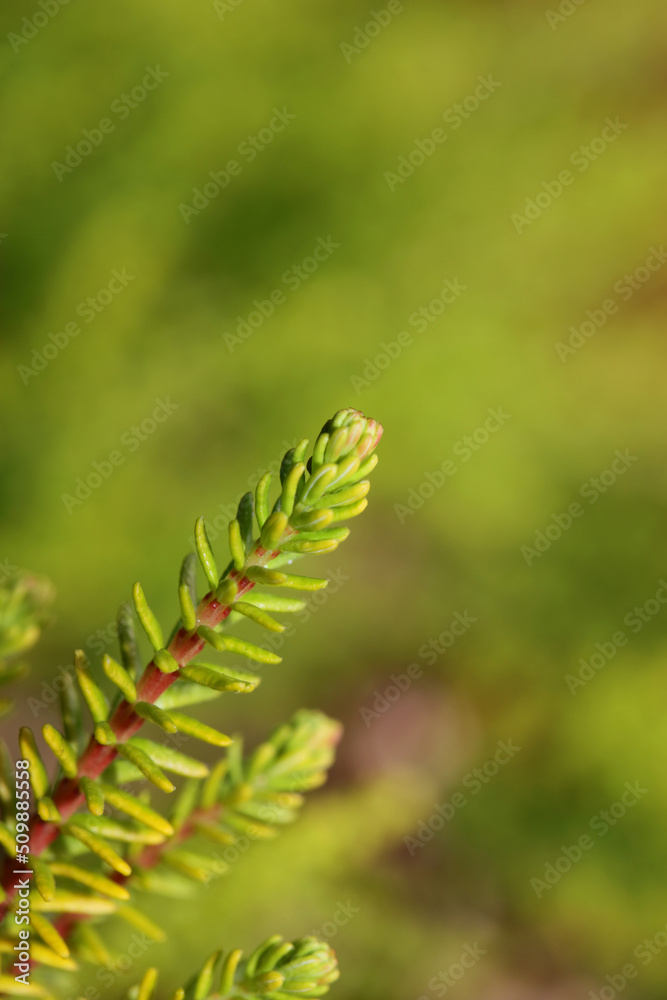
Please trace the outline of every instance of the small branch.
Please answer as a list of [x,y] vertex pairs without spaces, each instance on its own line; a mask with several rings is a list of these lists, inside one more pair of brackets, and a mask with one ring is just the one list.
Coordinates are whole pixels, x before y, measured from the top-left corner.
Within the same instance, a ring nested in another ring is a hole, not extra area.
[[[118,756],[117,747],[101,745],[92,734],[90,740],[79,761],[77,778],[61,778],[52,796],[63,822],[71,817],[86,801],[78,780],[82,777],[97,779]],[[151,659],[143,674],[137,688],[137,699],[154,704],[179,676],[179,671],[163,674]],[[131,703],[123,699],[116,709],[109,723],[119,743],[125,742],[138,732],[145,720],[136,713]],[[167,647],[181,669],[202,651],[206,643],[195,633],[180,627]],[[230,577],[238,586],[235,602],[256,585],[244,575],[250,567],[264,566],[280,554],[280,548],[268,552],[257,541],[242,570],[230,572]],[[60,824],[43,820],[34,812],[30,824],[30,854],[38,857],[56,838],[60,832]],[[214,628],[226,620],[234,605],[221,605],[210,591],[201,601],[197,610],[198,626],[204,625]],[[5,861],[2,883],[7,898],[0,904],[0,923],[4,920],[15,895],[14,861],[9,855]],[[289,527],[280,540],[281,545],[298,532]]]

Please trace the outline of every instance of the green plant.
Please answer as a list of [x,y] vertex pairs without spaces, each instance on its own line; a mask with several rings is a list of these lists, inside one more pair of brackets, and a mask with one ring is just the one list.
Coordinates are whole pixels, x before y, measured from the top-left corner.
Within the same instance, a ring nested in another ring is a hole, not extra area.
[[[38,641],[43,627],[49,622],[48,609],[54,598],[54,587],[47,579],[12,568],[0,582],[0,687],[21,678],[26,666],[19,658]],[[0,697],[0,716],[7,714],[12,708],[11,700]]]
[[[230,952],[223,958],[221,950],[212,954],[197,974],[183,987],[179,987],[172,995],[172,1000],[285,1000],[296,997],[319,997],[328,991],[328,986],[339,977],[335,954],[327,945],[313,937],[307,937],[292,943],[283,941],[278,934],[261,944],[241,963],[242,953],[239,949]],[[157,969],[151,968],[146,973],[141,983],[130,991],[127,1000],[152,1000],[157,979]]]
[[[76,682],[66,683],[61,694],[61,728],[46,723],[41,732],[58,770],[51,779],[31,729],[20,729],[16,782],[13,765],[1,788],[3,816],[0,841],[5,855],[0,913],[6,924],[0,950],[13,957],[23,949],[23,925],[37,940],[29,942],[30,960],[57,969],[74,970],[77,958],[105,962],[109,954],[96,926],[108,916],[120,917],[159,940],[163,933],[134,904],[135,891],[182,892],[183,881],[204,882],[223,874],[230,861],[224,854],[274,832],[296,816],[305,792],[323,783],[341,730],[338,724],[316,712],[301,711],[247,757],[238,742],[180,710],[228,693],[251,693],[261,677],[216,659],[198,660],[204,650],[244,657],[259,664],[280,661],[273,652],[231,634],[226,628],[245,618],[274,633],[284,628],[273,615],[299,611],[304,603],[279,594],[280,587],[310,592],[326,586],[327,580],[287,572],[299,556],[333,551],[350,531],[341,523],[363,512],[382,427],[353,409],[343,409],[324,425],[306,462],[307,439],[283,456],[278,497],[271,503],[271,474],[262,476],[254,494],[245,493],[229,526],[230,563],[220,574],[201,517],[195,525],[196,556],[191,552],[183,561],[178,586],[180,618],[168,641],[138,582],[133,589],[134,611],[154,650],[151,660],[142,671],[131,607],[123,605],[118,616],[120,659],[101,658],[106,681],[95,675],[81,650],[75,653]],[[326,991],[335,974],[335,961],[327,947],[311,938],[287,946],[273,939],[231,972],[239,952],[226,959],[218,992],[212,993],[212,959],[182,996],[199,1000],[209,996],[317,996]],[[166,772],[184,778],[168,818],[151,806],[148,791],[129,791],[122,786],[145,781],[170,794],[176,789]],[[179,748],[192,737],[226,750],[212,768]],[[28,977],[0,976],[0,992],[23,991]],[[17,891],[18,871],[37,886],[29,905]],[[197,556],[208,588],[201,600],[196,597]],[[145,723],[162,733],[161,742],[137,735]],[[142,1000],[151,996],[151,975],[135,993]],[[28,774],[36,806],[27,817]],[[209,840],[220,848],[214,859],[201,846]],[[92,718],[92,735],[83,721],[82,701]],[[48,995],[44,988],[31,982],[32,995]]]

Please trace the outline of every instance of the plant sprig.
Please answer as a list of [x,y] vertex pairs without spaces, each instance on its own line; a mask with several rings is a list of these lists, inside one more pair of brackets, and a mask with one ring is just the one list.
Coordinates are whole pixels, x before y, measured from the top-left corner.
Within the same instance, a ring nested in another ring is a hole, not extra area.
[[[291,942],[286,942],[277,934],[263,942],[243,961],[243,951],[237,949],[225,954],[220,950],[213,953],[188,983],[171,994],[171,1000],[263,1000],[268,997],[272,1000],[291,1000],[296,997],[311,998],[323,996],[339,975],[335,953],[327,944],[314,937],[307,937]],[[140,984],[130,990],[127,1000],[153,1000],[158,978],[157,968],[150,968],[145,974]]]
[[[126,604],[119,612],[119,659],[103,656],[104,687],[81,650],[75,654],[76,684],[66,684],[61,696],[61,728],[46,724],[41,733],[59,768],[51,781],[33,733],[25,726],[20,733],[20,755],[30,763],[30,778],[36,803],[30,826],[30,865],[38,895],[34,897],[34,959],[57,968],[72,968],[68,939],[72,931],[85,926],[81,950],[89,955],[101,950],[93,927],[84,921],[115,913],[136,924],[147,919],[126,902],[132,884],[152,892],[164,870],[202,882],[211,872],[208,856],[184,850],[183,844],[195,836],[231,846],[251,831],[256,838],[293,819],[305,791],[321,782],[331,761],[338,726],[317,713],[301,713],[243,761],[239,742],[180,710],[228,693],[250,693],[260,684],[258,673],[201,654],[230,653],[259,665],[281,661],[273,651],[229,633],[225,627],[245,618],[271,633],[285,628],[275,616],[300,610],[304,602],[282,596],[278,587],[312,592],[326,586],[328,580],[287,572],[299,556],[333,551],[350,532],[343,522],[363,512],[382,427],[353,409],[343,409],[324,425],[307,461],[307,439],[283,455],[278,493],[272,501],[272,476],[266,472],[253,493],[245,493],[229,526],[230,561],[221,574],[201,517],[195,525],[195,552],[185,557],[178,580],[179,622],[168,640],[139,583],[133,587],[134,611],[154,651],[149,664],[141,670],[132,612]],[[0,913],[3,917],[12,909],[15,819],[12,795],[4,796],[0,843],[6,856]],[[168,820],[152,807],[146,795],[126,792],[121,786],[142,779],[168,793],[176,789],[170,775],[186,779]],[[229,750],[213,769],[178,747],[192,738]],[[208,585],[204,597],[197,598],[195,568],[198,559]],[[136,735],[146,723],[157,731],[160,741]],[[92,735],[83,722],[82,701],[92,719]],[[12,936],[0,941],[0,951],[7,951]],[[116,694],[111,698],[104,692],[109,682]]]

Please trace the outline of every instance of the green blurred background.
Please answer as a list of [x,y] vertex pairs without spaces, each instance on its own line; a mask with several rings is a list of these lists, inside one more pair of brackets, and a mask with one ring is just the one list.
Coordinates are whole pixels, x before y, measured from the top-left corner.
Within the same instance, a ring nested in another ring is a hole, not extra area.
[[[137,578],[165,622],[176,615],[176,574],[196,515],[220,526],[250,478],[341,406],[356,405],[386,426],[368,511],[326,566],[340,582],[285,643],[285,658],[251,699],[232,699],[207,716],[255,741],[303,704],[343,719],[347,732],[329,788],[310,798],[301,821],[274,843],[257,845],[227,876],[189,902],[149,907],[174,934],[101,992],[118,998],[148,962],[161,965],[164,997],[214,946],[249,946],[270,932],[298,935],[332,922],[341,903],[356,910],[330,939],[343,966],[338,998],[431,998],[444,995],[441,978],[468,946],[486,952],[447,993],[464,1000],[582,1000],[610,985],[627,962],[638,970],[627,992],[642,1000],[663,997],[667,965],[667,830],[665,608],[654,597],[667,570],[664,524],[664,309],[667,269],[660,261],[666,208],[664,103],[667,8],[657,0],[538,4],[512,0],[386,4],[238,1],[69,3],[44,20],[36,3],[8,0],[2,11],[2,411],[0,559],[48,575],[57,586],[57,622],[34,653],[18,720],[32,722],[27,702],[97,629],[106,629]],[[532,881],[587,832],[595,847],[539,897]],[[500,739],[522,748],[476,795],[464,777],[495,754]],[[585,685],[570,690],[566,681],[621,629],[629,639]],[[620,798],[627,781],[648,790],[602,838],[589,824]],[[123,270],[133,278],[89,323],[77,307]],[[467,802],[422,847],[408,841],[458,790]],[[424,671],[386,712],[363,713],[412,662]],[[123,461],[80,505],[63,500],[117,449]],[[447,630],[456,612],[477,619],[449,648],[428,656],[423,647]],[[195,214],[183,209],[232,159],[241,167]],[[245,340],[236,327],[278,288],[284,298]],[[340,245],[297,283],[294,273],[320,240]],[[605,322],[574,352],[556,348],[594,317]],[[86,137],[102,139],[68,171],[55,166]],[[135,436],[159,399],[175,404],[167,420]],[[442,312],[439,296],[446,280],[466,287]],[[435,491],[426,479],[449,459],[456,468]],[[142,98],[139,89],[149,67],[168,75]],[[101,983],[88,967],[64,997]],[[490,96],[455,107],[474,94],[481,77],[495,81]],[[483,444],[489,408],[509,415]],[[555,520],[575,502],[583,513],[561,532]],[[617,450],[637,458],[617,477],[610,470]],[[81,333],[39,355],[74,321]],[[542,553],[521,553],[551,524]],[[624,618],[649,600],[640,628]],[[113,931],[119,951],[128,945],[127,928]],[[475,449],[465,460],[464,438],[477,432]],[[275,108],[294,117],[278,131]],[[652,952],[634,950],[658,935]]]

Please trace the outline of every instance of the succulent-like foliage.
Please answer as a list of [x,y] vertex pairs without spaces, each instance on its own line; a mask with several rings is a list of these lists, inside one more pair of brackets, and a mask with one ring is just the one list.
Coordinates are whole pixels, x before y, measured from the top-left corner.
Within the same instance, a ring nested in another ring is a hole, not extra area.
[[[19,678],[23,674],[24,665],[18,658],[37,642],[44,626],[49,620],[48,610],[54,598],[54,590],[50,582],[42,577],[12,569],[0,582],[0,687]],[[0,697],[0,717],[12,708],[12,701]]]
[[[63,686],[60,724],[45,724],[41,733],[50,758],[46,765],[34,734],[27,726],[19,732],[19,758],[28,773],[35,806],[25,824],[25,801],[14,802],[14,766],[4,781],[0,841],[5,856],[0,916],[16,912],[16,867],[34,879],[30,917],[32,960],[60,969],[76,968],[74,955],[103,963],[110,957],[95,924],[113,914],[159,939],[163,933],[133,906],[135,891],[185,895],[188,885],[220,876],[255,839],[272,836],[296,816],[305,792],[324,782],[340,727],[319,713],[302,711],[245,758],[241,743],[182,710],[229,693],[251,693],[261,681],[256,668],[281,660],[274,652],[228,631],[243,618],[274,633],[285,630],[277,617],[303,609],[302,601],[282,594],[284,590],[313,591],[326,586],[327,580],[291,573],[291,564],[302,555],[333,551],[350,533],[344,522],[364,511],[381,425],[348,408],[326,422],[307,460],[307,439],[283,455],[277,491],[268,472],[260,479],[255,494],[245,493],[229,526],[230,563],[220,572],[201,517],[195,525],[195,550],[183,562],[177,586],[180,618],[168,640],[139,583],[133,587],[133,605],[119,609],[119,659],[104,654],[100,670],[93,670],[82,651],[75,653],[76,680]],[[241,965],[236,951],[225,960],[219,992],[212,992],[212,970],[176,996],[190,997],[319,996],[332,980],[335,963],[327,947],[311,938],[286,946],[273,938]],[[171,794],[177,788],[171,776],[181,785],[167,819],[151,805],[147,784]],[[222,757],[210,767],[190,748],[194,739],[225,750]],[[154,651],[143,670],[134,626],[135,614]],[[13,957],[18,927],[9,918],[0,951]],[[197,597],[197,560],[207,583],[203,597]],[[150,977],[135,994],[141,1000],[151,997]],[[228,659],[229,655],[255,663],[251,671]],[[1,977],[0,991],[10,992],[11,977]],[[84,704],[92,722],[84,724]]]
[[[244,960],[242,951],[234,950],[225,955],[220,951],[214,952],[201,969],[184,987],[179,987],[171,996],[171,1000],[284,1000],[297,997],[310,998],[323,996],[339,976],[335,954],[328,945],[314,937],[308,937],[289,943],[277,935],[265,941]],[[141,983],[129,992],[127,1000],[153,1000],[158,976],[155,968],[147,971]]]

